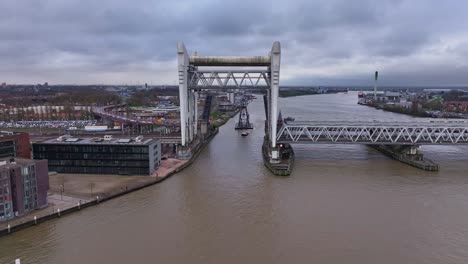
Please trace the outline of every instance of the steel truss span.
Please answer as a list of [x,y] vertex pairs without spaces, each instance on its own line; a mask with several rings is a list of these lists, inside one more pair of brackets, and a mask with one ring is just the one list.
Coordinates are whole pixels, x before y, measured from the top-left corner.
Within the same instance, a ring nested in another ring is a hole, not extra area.
[[339,124],[284,124],[279,130],[277,136],[278,143],[320,143],[341,144],[396,145],[420,145],[449,144],[468,144],[468,123],[445,123],[435,124],[427,122],[427,123],[410,124],[400,123],[379,123],[375,124],[369,123],[349,125]]
[[248,70],[244,71],[201,71],[194,69],[190,70],[191,76],[189,84],[189,89],[218,89],[222,88],[245,89],[267,89],[270,85],[269,71]]

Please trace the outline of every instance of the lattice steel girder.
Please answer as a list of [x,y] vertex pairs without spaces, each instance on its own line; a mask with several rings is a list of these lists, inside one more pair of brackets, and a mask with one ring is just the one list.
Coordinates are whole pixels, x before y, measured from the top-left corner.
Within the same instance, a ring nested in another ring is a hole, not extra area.
[[260,66],[270,66],[271,62],[271,58],[268,56],[253,56],[249,57],[245,56],[225,56],[221,57],[213,56],[200,56],[190,56],[189,61],[191,65],[198,66],[242,66],[240,67],[253,66],[257,67]]
[[239,88],[251,88],[253,89],[258,88],[262,88],[267,89],[270,85],[270,72],[266,70],[262,71],[257,70],[239,71],[204,71],[193,69],[190,72],[189,89],[193,89],[224,88],[232,87]]
[[284,143],[319,143],[374,144],[397,145],[412,145],[416,144],[420,145],[439,144],[468,144],[468,125],[445,125],[430,125],[424,126],[420,124],[411,126],[397,125],[393,124],[389,125],[360,125],[346,126],[304,125],[293,125],[285,124],[279,130],[277,136],[277,141]]

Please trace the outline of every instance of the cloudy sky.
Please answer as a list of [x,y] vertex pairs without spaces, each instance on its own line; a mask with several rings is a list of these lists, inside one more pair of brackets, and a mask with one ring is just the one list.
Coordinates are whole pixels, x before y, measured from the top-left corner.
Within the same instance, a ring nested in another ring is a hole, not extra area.
[[115,84],[136,84],[140,83],[165,84],[176,84],[176,45],[179,40],[184,41],[189,52],[197,50],[201,55],[266,55],[273,41],[278,40],[282,46],[281,84],[297,85],[366,85],[372,83],[373,71],[379,70],[381,83],[388,85],[468,85],[468,2],[464,0],[293,0],[286,1],[258,0],[215,1],[211,0],[136,0],[130,1],[106,0],[0,0],[0,82],[15,83],[86,84],[100,83]]

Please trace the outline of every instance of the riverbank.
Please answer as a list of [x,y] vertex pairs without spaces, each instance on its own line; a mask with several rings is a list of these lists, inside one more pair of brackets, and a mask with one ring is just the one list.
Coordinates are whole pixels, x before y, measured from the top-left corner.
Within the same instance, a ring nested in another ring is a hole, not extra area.
[[389,112],[397,113],[415,117],[432,117],[428,113],[422,110],[417,110],[417,111],[396,106],[377,104],[358,103],[358,104]]
[[213,121],[213,126],[217,128],[218,128],[224,125],[229,119],[234,117],[239,111],[238,107],[236,110],[222,113],[219,118]]
[[279,97],[282,98],[293,97],[309,95],[317,95],[330,94],[334,94],[343,92],[347,92],[347,90],[334,90],[325,92],[321,92],[313,90],[282,90],[280,89],[279,93]]
[[404,114],[409,116],[418,117],[442,118],[449,119],[468,119],[468,115],[461,113],[448,112],[444,112],[429,110],[417,110],[417,111],[410,109],[403,108],[399,106],[386,105],[378,104],[374,104],[358,103],[358,104],[389,112]]
[[82,174],[52,174],[49,176],[50,182],[49,203],[48,207],[31,212],[24,216],[0,223],[0,237],[39,224],[43,222],[61,217],[83,209],[121,196],[162,182],[191,165],[196,159],[200,153],[209,143],[218,132],[217,126],[206,139],[193,148],[193,152],[189,160],[168,159],[162,161],[159,170],[151,176],[90,175]]
[[[161,182],[168,178],[172,173],[164,177],[135,176],[139,178],[147,178],[144,180],[138,179],[133,181],[124,179],[119,179],[122,176],[98,175],[103,179],[99,179],[94,175],[73,175],[77,178],[70,180],[68,174],[66,178],[67,184],[64,192],[50,192],[48,196],[49,205],[45,208],[33,211],[24,216],[13,219],[0,224],[0,236],[6,235],[40,223],[67,215],[90,206],[96,205],[100,203],[141,189]],[[83,184],[88,188],[89,193],[83,193]],[[100,185],[101,181],[105,181],[105,186]],[[58,175],[55,177],[60,177],[63,175]],[[123,180],[125,183],[119,182]],[[58,189],[52,188],[56,191]]]

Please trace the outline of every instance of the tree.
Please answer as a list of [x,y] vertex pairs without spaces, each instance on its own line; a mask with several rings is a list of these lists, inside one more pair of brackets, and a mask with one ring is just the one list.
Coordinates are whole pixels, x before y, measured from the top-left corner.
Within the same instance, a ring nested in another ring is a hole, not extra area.
[[63,109],[65,116],[65,118],[68,120],[73,120],[75,119],[73,114],[74,110],[72,106],[71,107],[70,103],[68,103],[64,105],[64,111]]
[[444,100],[449,101],[459,101],[461,96],[465,95],[463,91],[455,90],[451,90],[443,96]]

